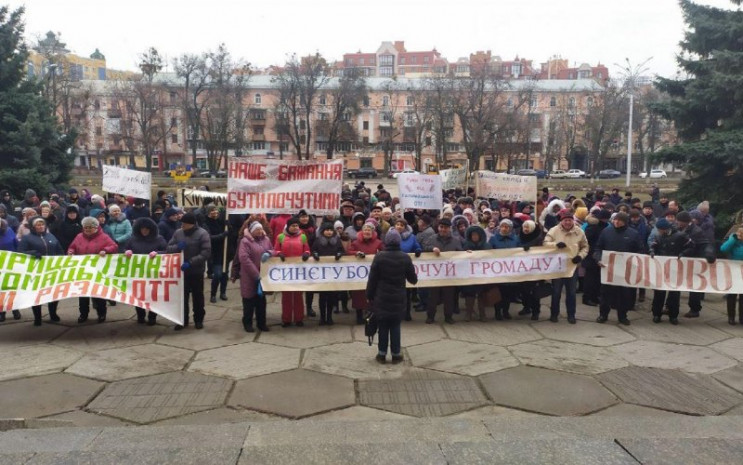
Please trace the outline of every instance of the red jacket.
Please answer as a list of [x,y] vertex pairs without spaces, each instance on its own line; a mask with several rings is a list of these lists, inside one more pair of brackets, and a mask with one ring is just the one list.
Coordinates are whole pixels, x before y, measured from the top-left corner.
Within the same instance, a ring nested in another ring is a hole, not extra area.
[[274,253],[277,255],[282,252],[286,257],[297,257],[310,252],[310,248],[306,236],[301,233],[293,236],[286,232],[277,235],[274,247]]
[[272,237],[269,238],[273,241],[284,231],[286,224],[293,215],[285,214],[281,214],[273,217],[270,221],[269,225]]
[[384,250],[384,246],[381,240],[377,238],[376,232],[374,232],[371,239],[364,241],[362,233],[359,233],[356,240],[352,241],[347,252],[350,255],[355,255],[358,251],[362,252],[366,255],[374,255],[379,251]]
[[82,255],[99,254],[102,250],[109,254],[113,254],[118,253],[118,245],[106,234],[105,234],[100,227],[97,232],[90,236],[87,236],[83,233],[79,233],[70,245],[67,252],[76,255]]

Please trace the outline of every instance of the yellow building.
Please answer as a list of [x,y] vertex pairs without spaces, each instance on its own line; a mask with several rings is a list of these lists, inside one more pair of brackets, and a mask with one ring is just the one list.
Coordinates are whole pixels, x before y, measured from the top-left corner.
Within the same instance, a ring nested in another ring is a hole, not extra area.
[[28,77],[40,77],[47,76],[51,69],[56,69],[57,76],[63,76],[73,81],[119,79],[123,76],[120,72],[107,69],[105,56],[97,49],[88,57],[80,56],[70,52],[54,33],[50,31],[29,54],[27,65],[27,71]]

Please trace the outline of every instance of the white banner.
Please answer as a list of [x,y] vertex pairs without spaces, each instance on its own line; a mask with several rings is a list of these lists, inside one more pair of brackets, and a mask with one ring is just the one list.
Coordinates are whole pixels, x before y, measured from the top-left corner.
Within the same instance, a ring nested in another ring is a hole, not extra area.
[[102,190],[106,192],[114,193],[149,200],[151,199],[151,181],[152,177],[151,173],[112,166],[107,165],[103,165]]
[[312,215],[338,215],[343,175],[343,160],[337,160],[321,162],[305,161],[259,160],[254,161],[232,158],[229,162],[227,190],[227,214],[257,213],[294,214],[302,208]]
[[74,255],[34,257],[26,254],[0,251],[0,311],[19,309],[75,297],[92,297],[120,302],[150,310],[177,324],[183,324],[183,282],[181,268],[182,254],[161,254],[151,259],[148,255],[134,255],[129,259],[124,254],[98,255]]
[[[568,277],[574,273],[576,266],[569,258],[575,254],[567,249],[562,250],[544,247],[532,247],[528,253],[519,248],[468,252],[444,252],[438,257],[429,252],[413,260],[419,280],[417,285],[408,287],[456,286],[493,283],[518,282]],[[284,263],[274,257],[261,266],[261,284],[266,292],[284,291],[361,290],[366,288],[370,267],[374,257],[370,255],[361,260],[349,255],[336,262],[332,257],[323,257],[317,262],[312,259],[303,263],[300,258],[288,258]]]
[[400,208],[405,209],[429,209],[440,210],[442,207],[443,199],[441,185],[441,177],[438,175],[427,175],[421,174],[407,173],[405,174],[399,174],[397,180],[400,203]]
[[227,194],[225,193],[207,191],[186,189],[180,189],[180,206],[185,208],[194,207],[199,207],[203,206],[203,199],[207,197],[213,199],[215,205],[222,206],[226,206]]
[[717,260],[712,265],[702,258],[651,257],[647,255],[605,251],[602,256],[602,263],[606,266],[601,269],[601,282],[606,284],[630,287],[640,287],[670,291],[743,294],[743,261],[729,260]]
[[475,190],[478,197],[488,198],[492,198],[500,200],[519,201],[535,201],[537,194],[537,180],[536,176],[523,176],[511,175],[504,173],[496,173],[489,171],[481,170],[475,172]]
[[466,183],[467,168],[461,168],[457,169],[446,169],[440,171],[441,181],[441,186],[443,190],[455,189],[464,187]]

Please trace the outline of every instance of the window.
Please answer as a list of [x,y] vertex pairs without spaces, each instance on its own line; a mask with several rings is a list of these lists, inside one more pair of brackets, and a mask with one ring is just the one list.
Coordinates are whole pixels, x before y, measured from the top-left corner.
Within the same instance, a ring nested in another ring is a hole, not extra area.
[[429,64],[429,58],[431,57],[427,56],[424,56],[423,59],[423,63],[425,64]]
[[570,97],[568,103],[568,107],[570,108],[574,108],[575,106],[575,99],[574,97]]
[[97,99],[95,99],[94,102],[94,107],[96,110],[100,110],[101,106],[100,101]]
[[406,101],[407,106],[413,106],[414,104],[414,100],[413,96],[407,96]]
[[392,55],[381,55],[379,58],[379,64],[382,66],[392,66],[394,63],[394,56]]
[[550,107],[555,107],[556,105],[556,97],[552,96],[551,98],[550,96]]
[[176,134],[171,134],[171,143],[176,144],[178,143],[178,135]]
[[252,110],[251,113],[251,118],[257,120],[265,120],[265,115],[267,113],[263,110]]
[[513,99],[511,98],[510,97],[507,101],[507,107],[512,108],[513,106]]
[[172,91],[169,93],[170,103],[171,104],[173,105],[177,103],[177,93],[173,91]]
[[322,121],[328,121],[329,117],[329,116],[327,113],[323,112],[320,113],[319,114],[319,120]]
[[281,152],[285,152],[288,151],[288,143],[286,142],[280,142],[279,145],[279,149]]
[[254,127],[253,128],[253,134],[256,135],[264,135],[264,127],[262,126],[256,126]]
[[411,64],[416,64],[417,62],[417,58],[416,56],[412,56],[410,60]]
[[153,156],[152,159],[152,167],[155,168],[159,168],[160,165],[158,156]]
[[537,97],[532,97],[530,101],[530,107],[535,108],[538,106],[538,101]]
[[173,117],[170,121],[170,126],[174,128],[178,126],[177,119],[178,118]]
[[98,126],[95,130],[95,134],[98,136],[101,136],[102,134],[102,127]]
[[254,96],[254,103],[258,105],[260,105],[262,101],[262,97],[260,93],[256,93]]
[[529,118],[530,122],[539,122],[540,118],[540,115],[538,114],[529,114]]
[[432,144],[432,138],[430,136],[425,138],[425,146],[431,146]]
[[393,68],[391,67],[381,67],[380,70],[380,76],[392,76],[393,74]]
[[359,64],[362,65],[366,64],[365,63],[365,62],[364,58],[360,58],[359,60]]
[[383,96],[382,105],[384,107],[390,106],[389,105],[390,100],[389,96],[385,96],[387,95]]
[[369,143],[369,138],[368,136],[364,136],[362,139],[362,142],[364,146],[368,145]]
[[306,128],[306,124],[304,119],[300,120],[299,125],[300,130],[304,130]]
[[252,145],[252,149],[255,150],[265,150],[265,142],[263,141],[254,141]]
[[586,104],[588,107],[592,107],[594,103],[594,101],[593,97],[588,96],[586,100]]
[[392,119],[392,113],[388,111],[384,111],[380,113],[380,118],[381,122],[388,123],[390,123]]
[[369,121],[363,121],[363,130],[368,130],[369,128]]
[[321,95],[319,99],[319,103],[320,105],[324,105],[328,104],[326,102],[327,100],[325,95]]

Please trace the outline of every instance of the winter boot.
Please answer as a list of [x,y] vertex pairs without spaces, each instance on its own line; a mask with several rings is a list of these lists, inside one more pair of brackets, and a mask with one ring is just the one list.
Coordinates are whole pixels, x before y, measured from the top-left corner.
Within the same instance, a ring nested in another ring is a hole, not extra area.
[[471,321],[473,316],[474,310],[474,300],[475,300],[474,296],[466,296],[465,299],[465,321]]
[[502,306],[501,308],[500,304],[497,304],[495,307],[495,320],[498,321],[502,321],[503,319]]
[[728,298],[727,305],[728,323],[731,325],[736,325],[735,311],[736,309],[736,300]]
[[356,323],[360,325],[363,324],[364,324],[363,311],[364,310],[359,309],[355,309],[356,313]]
[[16,320],[20,320],[21,318],[21,314],[20,310],[12,310],[13,319]]

